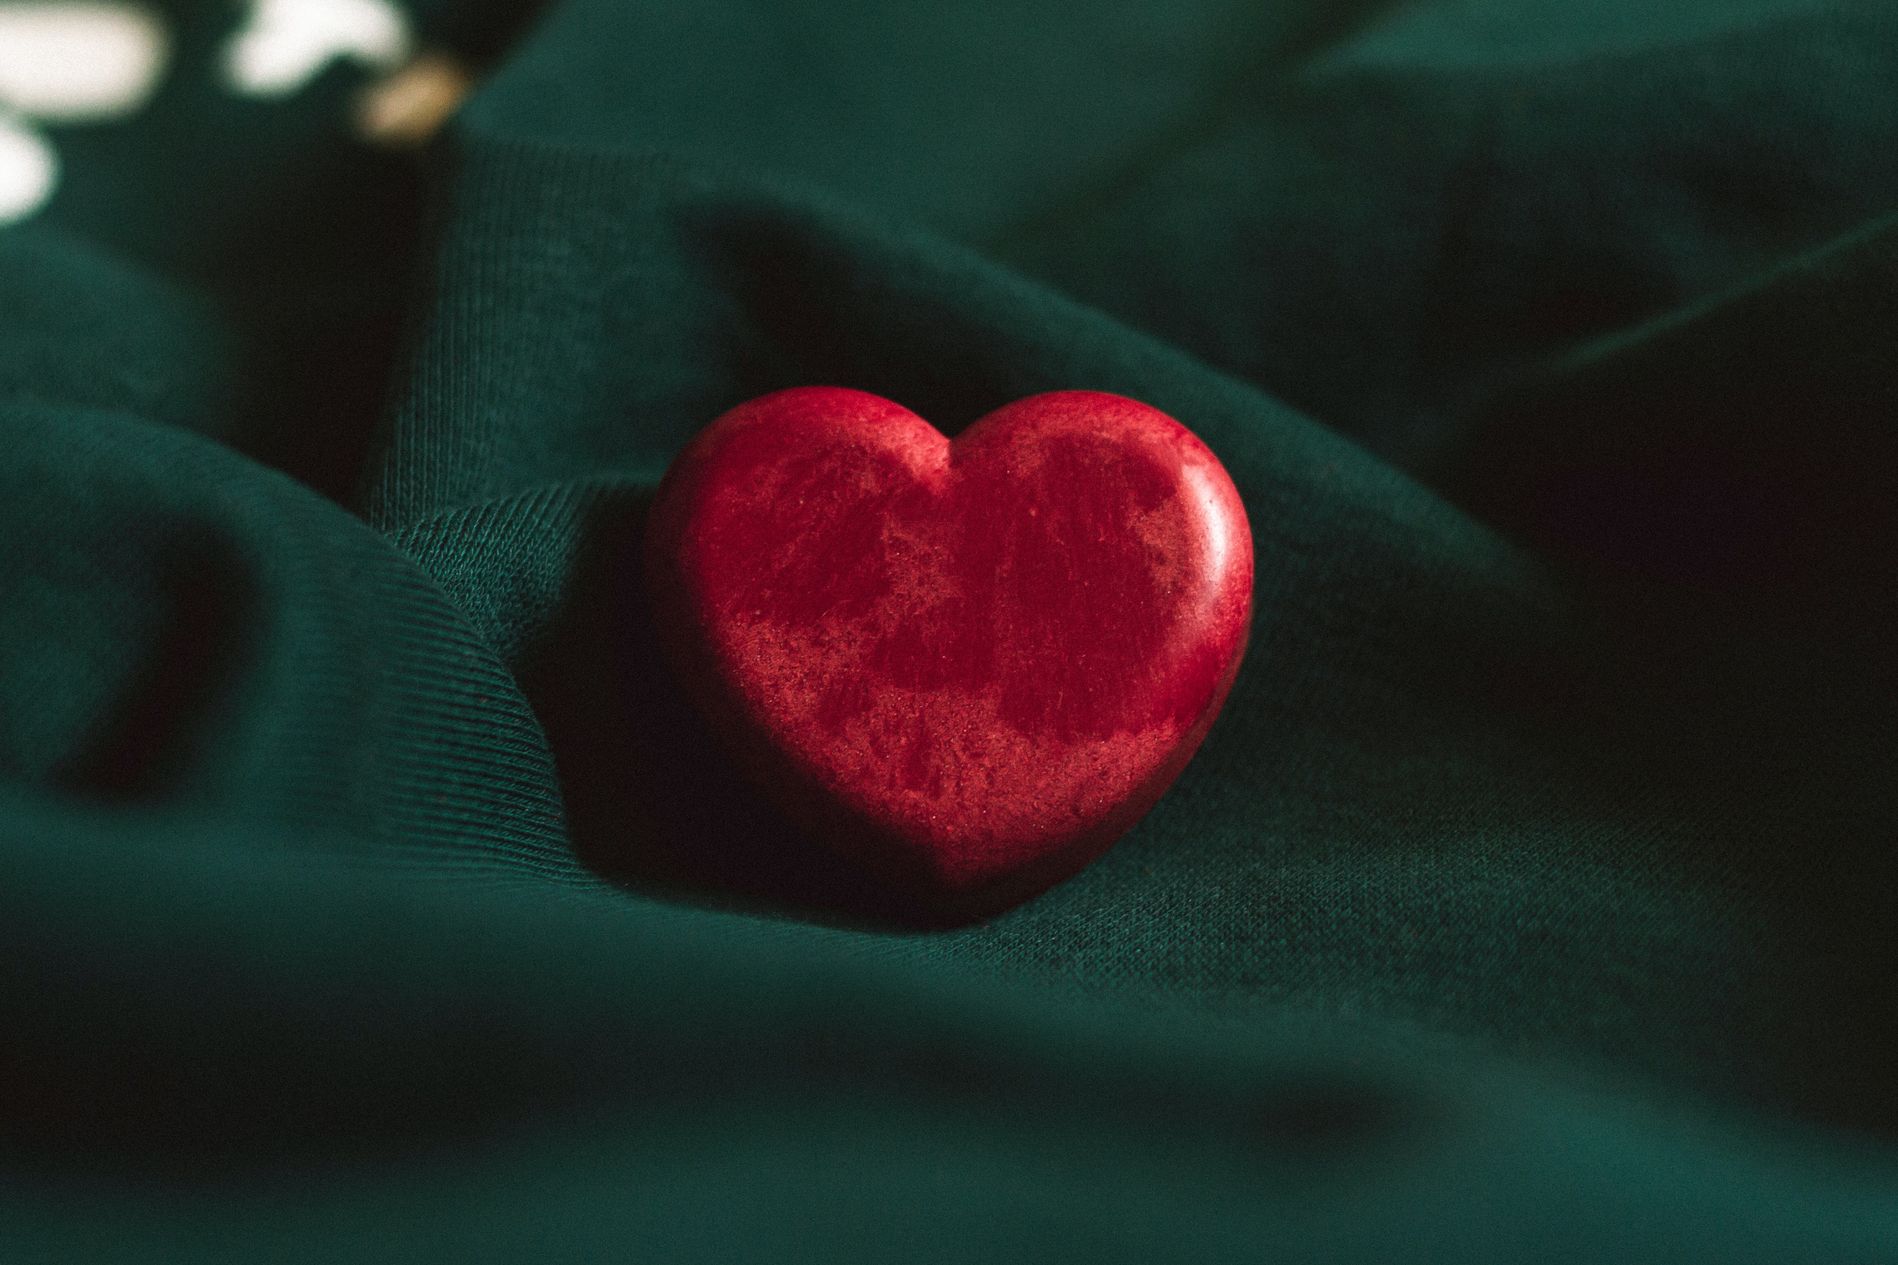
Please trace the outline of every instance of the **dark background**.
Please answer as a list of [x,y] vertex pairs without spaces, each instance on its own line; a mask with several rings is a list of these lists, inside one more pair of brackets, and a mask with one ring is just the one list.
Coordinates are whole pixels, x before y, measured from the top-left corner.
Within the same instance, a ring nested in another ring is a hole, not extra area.
[[[1898,470],[1898,23],[1882,3],[1507,0],[873,3],[561,1],[546,7],[414,5],[418,43],[460,57],[482,86],[445,133],[416,153],[367,145],[351,125],[369,70],[344,62],[272,102],[234,95],[217,70],[238,8],[168,7],[172,60],[151,105],[123,122],[48,126],[66,177],[44,213],[0,232],[0,1244],[7,1260],[400,1259],[1898,1260],[1893,902],[1898,643],[1890,636]],[[1073,387],[1132,394],[1182,419],[1224,459],[1247,502],[1259,564],[1253,647],[1223,718],[1174,792],[1102,862],[1021,909],[953,933],[893,926],[871,887],[797,837],[730,772],[657,661],[633,557],[650,492],[677,447],[724,408],[805,382],[885,393],[951,432],[1022,394]]]

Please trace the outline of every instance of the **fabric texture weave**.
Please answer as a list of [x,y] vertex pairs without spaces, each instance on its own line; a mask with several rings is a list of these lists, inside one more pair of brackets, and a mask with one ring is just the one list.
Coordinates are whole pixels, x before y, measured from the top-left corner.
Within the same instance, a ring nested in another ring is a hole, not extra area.
[[[353,101],[378,69],[340,57],[293,94],[245,99],[219,77],[236,6],[165,7],[170,59],[149,103],[111,123],[46,123],[62,183],[0,239],[0,1260],[1897,1261],[1898,579],[1898,14],[1850,0],[1173,0],[627,4],[558,0],[542,9],[433,0],[411,6],[416,48],[447,49],[483,72],[477,93],[425,150],[379,151],[352,133]],[[863,881],[797,837],[730,769],[662,668],[634,561],[649,495],[678,447],[732,404],[803,383],[847,385],[893,398],[949,432],[1022,395],[1070,387],[1128,394],[1182,419],[1222,457],[1247,503],[1259,568],[1251,650],[1224,713],[1182,780],[1138,828],[1082,875],[997,919],[945,932],[887,923]]]

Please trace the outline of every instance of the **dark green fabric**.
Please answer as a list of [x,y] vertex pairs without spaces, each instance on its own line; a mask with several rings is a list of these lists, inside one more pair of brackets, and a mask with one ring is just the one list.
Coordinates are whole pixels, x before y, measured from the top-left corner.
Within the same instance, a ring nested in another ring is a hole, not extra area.
[[[175,61],[149,109],[112,125],[50,127],[68,175],[47,211],[0,236],[0,1260],[1898,1261],[1898,636],[1898,24],[1888,6],[1816,0],[883,2],[557,0],[527,26],[512,5],[418,5],[422,29],[490,72],[446,136],[414,158],[362,147],[347,126],[362,71],[341,64],[281,102],[237,100],[216,81],[225,5],[174,11]],[[794,836],[732,774],[666,679],[631,566],[649,493],[680,443],[733,403],[806,382],[875,390],[953,430],[1017,396],[1058,387],[1117,390],[1176,414],[1222,455],[1248,504],[1260,565],[1252,649],[1225,713],[1185,778],[1129,837],[1079,878],[983,926],[920,932],[876,919],[875,894]]]

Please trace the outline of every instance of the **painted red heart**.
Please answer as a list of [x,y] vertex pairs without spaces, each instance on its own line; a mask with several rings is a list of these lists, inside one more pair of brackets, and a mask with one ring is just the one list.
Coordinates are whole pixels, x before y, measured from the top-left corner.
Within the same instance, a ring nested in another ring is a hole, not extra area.
[[753,777],[817,838],[866,864],[924,908],[972,913],[1002,908],[1083,867],[1148,811],[1191,758],[1224,700],[1244,651],[1251,608],[1252,546],[1238,492],[1213,454],[1178,422],[1135,400],[1094,392],[1060,392],[1023,399],[978,421],[952,442],[914,413],[875,395],[835,388],[803,388],[762,396],[718,418],[679,456],[661,486],[647,530],[647,566],[661,632],[689,692]]

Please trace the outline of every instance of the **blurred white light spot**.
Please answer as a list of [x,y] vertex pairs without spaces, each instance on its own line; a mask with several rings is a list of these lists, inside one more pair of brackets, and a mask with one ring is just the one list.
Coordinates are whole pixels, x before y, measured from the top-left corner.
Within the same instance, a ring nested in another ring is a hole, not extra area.
[[44,120],[61,122],[113,118],[135,111],[151,94],[169,52],[166,30],[154,14],[142,5],[115,3],[0,0],[0,106]]
[[472,91],[473,81],[464,65],[442,53],[426,53],[370,87],[359,97],[356,121],[359,133],[370,142],[397,148],[420,146],[432,138]]
[[39,209],[51,195],[58,178],[58,160],[52,148],[36,131],[22,121],[0,116],[0,226],[24,219]]
[[412,39],[407,18],[390,0],[250,0],[251,13],[226,48],[225,70],[233,87],[249,96],[272,97],[287,95],[301,89],[332,62],[344,58],[375,70],[392,70],[410,56]]

